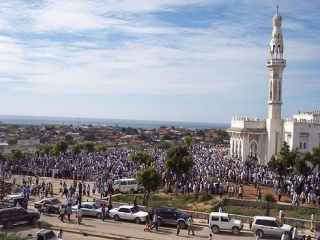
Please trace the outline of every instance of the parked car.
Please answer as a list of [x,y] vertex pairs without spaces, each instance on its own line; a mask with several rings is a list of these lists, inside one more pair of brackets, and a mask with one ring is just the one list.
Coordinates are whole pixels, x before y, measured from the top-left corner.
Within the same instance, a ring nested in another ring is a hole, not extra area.
[[211,212],[209,216],[208,222],[208,226],[212,231],[212,232],[216,234],[224,230],[232,231],[232,233],[237,235],[243,228],[243,223],[239,220],[232,219],[228,213],[218,212]]
[[20,194],[14,194],[12,195],[8,195],[5,197],[3,199],[1,203],[6,206],[11,207],[15,207],[20,205],[20,207],[27,208],[27,202],[26,202],[24,197]]
[[[102,215],[101,211],[101,207],[98,203],[94,202],[85,202],[81,204],[81,207],[83,212],[83,216],[87,216],[96,217],[99,219],[101,219]],[[76,205],[72,207],[72,212],[75,213],[77,212],[79,205]]]
[[32,210],[27,210],[21,207],[9,207],[11,208],[6,208],[0,209],[0,225],[2,225],[6,228],[11,228],[16,223],[28,221],[32,224],[34,224],[40,217],[40,213],[36,211]]
[[250,225],[250,230],[254,233],[258,233],[261,239],[262,238],[267,235],[270,236],[281,236],[283,232],[289,232],[292,227],[291,226],[286,224],[282,224],[278,219],[274,217],[262,216],[255,216],[253,221]]
[[139,224],[146,221],[146,216],[147,218],[148,213],[143,211],[138,211],[134,206],[128,205],[124,205],[117,208],[114,208],[110,210],[109,215],[112,218],[116,221],[123,220],[130,220],[134,221]]
[[152,213],[157,212],[158,214],[158,225],[160,226],[164,224],[174,225],[178,224],[176,223],[178,222],[181,229],[185,228],[187,225],[187,223],[188,219],[192,216],[189,214],[185,214],[177,210],[178,209],[174,207],[164,206],[155,206],[151,208]]
[[41,208],[44,202],[46,202],[46,206],[48,209],[50,213],[52,213],[59,214],[59,210],[61,206],[67,206],[67,204],[62,203],[59,199],[52,197],[50,198],[45,198],[34,203],[34,207],[38,209],[40,211]]

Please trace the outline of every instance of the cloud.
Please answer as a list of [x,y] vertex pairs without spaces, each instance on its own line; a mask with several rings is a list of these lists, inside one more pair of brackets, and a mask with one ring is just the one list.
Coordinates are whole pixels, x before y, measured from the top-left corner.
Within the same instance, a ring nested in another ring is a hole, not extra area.
[[[112,97],[117,96],[137,96],[142,95],[147,97],[160,96],[164,99],[176,96],[184,99],[189,95],[199,100],[199,105],[205,105],[198,96],[205,95],[217,100],[224,98],[223,104],[233,103],[251,104],[252,99],[261,99],[261,91],[267,92],[268,73],[264,63],[269,56],[269,43],[272,30],[272,18],[275,13],[275,1],[263,3],[249,0],[244,3],[206,0],[155,0],[151,1],[137,0],[115,0],[25,1],[13,0],[0,3],[0,24],[3,28],[0,38],[0,58],[5,59],[0,66],[0,95],[22,95],[43,98],[62,96],[79,97],[79,95]],[[318,71],[315,63],[319,63],[319,16],[309,10],[317,8],[316,4],[294,2],[295,4],[280,2],[280,12],[283,16],[283,29],[285,45],[285,55],[288,65],[285,71],[285,76],[290,76],[290,82],[299,83],[303,77],[303,69],[308,69],[310,80],[304,82],[303,91],[316,91],[313,87]],[[288,96],[295,96],[293,87],[288,85]],[[203,107],[196,111],[206,111]]]

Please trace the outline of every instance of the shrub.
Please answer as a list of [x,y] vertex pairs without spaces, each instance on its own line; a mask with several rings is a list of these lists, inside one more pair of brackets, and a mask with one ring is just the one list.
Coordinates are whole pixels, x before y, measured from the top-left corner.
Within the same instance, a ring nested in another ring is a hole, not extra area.
[[45,228],[43,229],[50,228],[52,227],[52,224],[49,223],[41,220],[37,220],[35,224],[35,227],[40,228]]

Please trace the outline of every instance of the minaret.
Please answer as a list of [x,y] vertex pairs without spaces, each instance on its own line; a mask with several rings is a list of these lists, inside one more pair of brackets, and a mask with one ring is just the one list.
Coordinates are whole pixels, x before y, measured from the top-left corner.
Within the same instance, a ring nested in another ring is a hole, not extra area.
[[276,9],[276,13],[273,19],[273,28],[272,35],[270,43],[270,50],[271,58],[267,60],[267,67],[269,71],[269,82],[268,105],[268,117],[266,121],[266,125],[268,133],[267,157],[266,161],[269,161],[271,157],[275,154],[279,153],[282,145],[282,132],[283,126],[281,117],[282,95],[282,81],[283,71],[286,66],[286,61],[283,57],[284,47],[283,38],[281,29],[282,19],[281,15],[279,13],[279,6],[277,5]]

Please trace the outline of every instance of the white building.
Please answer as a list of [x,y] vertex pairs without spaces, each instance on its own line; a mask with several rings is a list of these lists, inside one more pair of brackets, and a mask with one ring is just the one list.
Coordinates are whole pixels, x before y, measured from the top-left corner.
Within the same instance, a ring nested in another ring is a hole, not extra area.
[[283,120],[281,117],[282,97],[282,87],[283,71],[286,66],[286,61],[283,57],[284,49],[283,37],[281,29],[282,18],[278,11],[278,5],[277,10],[273,20],[273,29],[270,44],[270,59],[268,59],[266,65],[269,71],[268,111],[268,118],[264,120],[235,117],[231,119],[231,127],[226,130],[230,135],[230,155],[239,157],[244,161],[249,156],[253,156],[258,158],[260,164],[265,164],[270,160],[272,156],[279,153],[285,140],[292,150],[298,148],[301,153],[308,151],[311,152],[313,147],[320,147],[320,110],[315,110],[311,112],[306,112],[295,114],[292,119],[287,119]]

